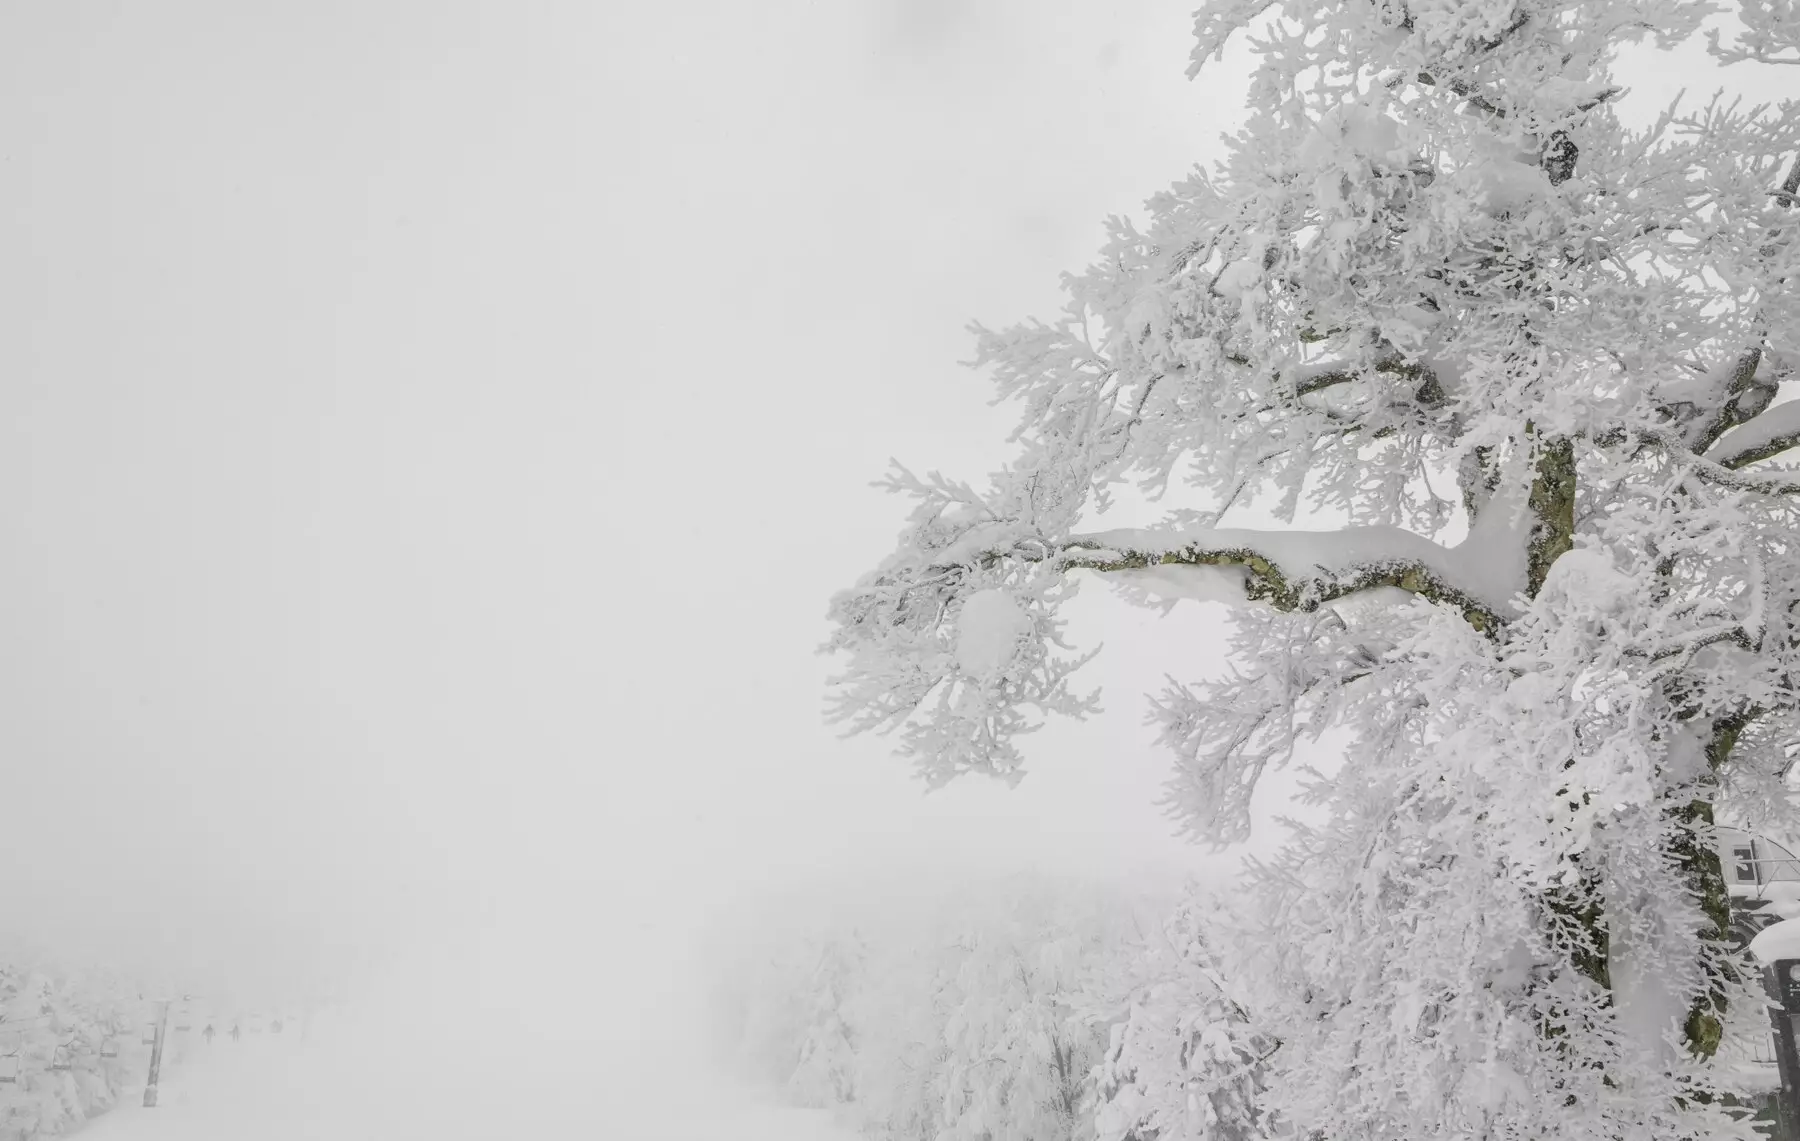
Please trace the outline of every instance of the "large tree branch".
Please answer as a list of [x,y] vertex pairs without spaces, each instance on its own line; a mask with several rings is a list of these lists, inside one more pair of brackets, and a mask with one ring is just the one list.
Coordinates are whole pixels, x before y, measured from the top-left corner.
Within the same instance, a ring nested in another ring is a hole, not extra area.
[[1740,471],[1715,460],[1694,453],[1680,440],[1666,433],[1640,432],[1637,438],[1661,448],[1672,460],[1686,467],[1697,477],[1718,486],[1773,495],[1791,495],[1800,493],[1800,474],[1792,475],[1772,473],[1767,475]]
[[[1379,588],[1396,589],[1456,608],[1478,629],[1492,634],[1501,627],[1510,597],[1508,575],[1492,573],[1500,567],[1484,542],[1447,548],[1418,535],[1393,527],[1357,527],[1322,532],[1215,529],[1174,533],[1126,530],[1070,537],[1054,556],[1063,567],[1107,573],[1162,571],[1160,587],[1194,596],[1212,598],[1235,596],[1283,610],[1308,612],[1330,601]],[[1170,570],[1184,577],[1168,578]]]
[[1424,363],[1408,360],[1397,353],[1385,353],[1365,366],[1342,362],[1319,365],[1302,371],[1295,381],[1295,396],[1305,397],[1339,385],[1351,383],[1372,372],[1392,375],[1419,383],[1413,397],[1422,406],[1436,408],[1444,403],[1445,395],[1435,372]]
[[1724,433],[1705,454],[1706,459],[1732,471],[1772,457],[1800,445],[1800,402],[1790,402],[1772,408]]
[[1767,0],[1739,3],[1737,13],[1739,28],[1736,40],[1728,45],[1722,44],[1719,28],[1710,29],[1706,32],[1709,53],[1723,65],[1747,61],[1774,64],[1800,64],[1800,58],[1788,53],[1800,52],[1800,40],[1791,21],[1791,5]]
[[1692,451],[1705,454],[1726,433],[1757,418],[1766,409],[1776,393],[1777,386],[1766,378],[1758,379],[1758,370],[1763,360],[1763,350],[1759,346],[1745,351],[1736,357],[1724,379],[1724,393],[1715,410],[1699,420],[1689,420],[1686,435]]
[[[1688,422],[1685,432],[1690,449],[1703,455],[1714,451],[1727,434],[1734,435],[1765,416],[1789,368],[1779,362],[1764,370],[1764,364],[1771,364],[1764,346],[1759,343],[1738,354],[1725,378],[1724,397],[1711,413]],[[1735,445],[1724,454],[1709,457],[1732,469],[1777,454],[1793,442],[1753,455],[1761,445],[1775,442],[1770,438],[1760,438],[1752,428],[1741,444]],[[1785,209],[1794,206],[1796,191],[1800,191],[1800,156],[1796,158],[1779,191],[1774,192],[1777,204]],[[1774,256],[1781,228],[1775,225],[1760,252],[1765,259]],[[1679,421],[1678,408],[1665,409]],[[1800,440],[1800,425],[1795,425],[1795,437]]]

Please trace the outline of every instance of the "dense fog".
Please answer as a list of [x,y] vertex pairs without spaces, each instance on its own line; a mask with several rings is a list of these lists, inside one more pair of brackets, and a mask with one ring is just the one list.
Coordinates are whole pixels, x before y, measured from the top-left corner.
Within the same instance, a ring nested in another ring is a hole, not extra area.
[[[7,649],[0,693],[0,958],[121,972],[146,995],[194,993],[230,1012],[318,1004],[344,1081],[366,1062],[418,1097],[452,1079],[486,1091],[482,1120],[566,1121],[595,1072],[621,1089],[715,1060],[717,982],[756,940],[868,913],[870,924],[924,929],[953,897],[1020,873],[1104,885],[1121,900],[1164,899],[1185,876],[1223,885],[1239,857],[1187,845],[1157,805],[1167,764],[1143,728],[1141,696],[1171,671],[1222,670],[1220,615],[1192,605],[1161,618],[1092,587],[1071,610],[1079,642],[1108,644],[1087,681],[1109,693],[1104,715],[1041,736],[1019,788],[967,781],[927,795],[880,739],[843,740],[822,725],[824,606],[888,546],[900,507],[867,487],[892,455],[973,478],[1012,420],[968,370],[967,320],[1006,322],[1053,307],[1058,273],[1090,258],[1102,221],[1216,153],[1244,83],[1242,59],[1188,82],[1189,4],[958,2],[666,6],[316,3],[278,8],[192,0],[158,5],[12,5],[0,15],[0,347],[0,625]],[[536,1092],[522,1111],[494,1083],[523,1072]],[[1266,789],[1260,813],[1280,812],[1291,783]]]
[[[886,504],[865,486],[891,452],[966,464],[996,422],[964,357],[963,321],[1039,304],[1108,212],[1188,162],[1214,131],[1193,118],[1205,94],[1180,80],[1183,12],[1148,3],[1097,13],[900,4],[683,13],[558,4],[505,15],[485,5],[313,5],[280,13],[196,2],[166,7],[19,6],[4,15],[0,291],[16,334],[0,342],[0,507],[12,555],[0,565],[0,613],[8,633],[0,913],[18,955],[123,969],[150,987],[210,994],[248,1009],[304,997],[395,996],[394,977],[458,981],[407,991],[431,1018],[521,1020],[534,1032],[617,1037],[621,997],[670,992],[707,913],[734,902],[844,892],[874,876],[920,896],[986,868],[1132,866],[1188,858],[1151,805],[1161,773],[1126,698],[1108,722],[1049,744],[1039,772],[1017,791],[971,785],[927,797],[877,741],[842,742],[820,725],[824,602],[892,532]],[[1068,167],[1056,153],[1058,119],[1108,143],[1108,161]],[[1028,105],[1050,110],[1010,135],[993,129]],[[887,265],[879,274],[842,260],[849,244]]]

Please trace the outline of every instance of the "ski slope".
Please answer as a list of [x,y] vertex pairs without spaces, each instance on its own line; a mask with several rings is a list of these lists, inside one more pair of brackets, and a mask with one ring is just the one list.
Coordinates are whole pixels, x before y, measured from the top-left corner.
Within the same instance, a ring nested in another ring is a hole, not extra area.
[[737,1086],[669,1073],[653,1074],[599,1054],[538,1059],[523,1055],[504,1068],[492,1057],[418,1057],[419,1043],[353,1043],[335,1035],[317,1034],[308,1042],[265,1034],[201,1047],[162,1083],[157,1109],[126,1105],[92,1122],[80,1134],[82,1141],[489,1141],[497,1137],[547,1139],[629,1136],[646,1141],[848,1141],[819,1114],[779,1107]]
[[678,971],[666,948],[613,949],[604,961],[589,948],[543,936],[503,953],[413,959],[348,1005],[313,1016],[302,1037],[298,1029],[184,1043],[185,1061],[165,1070],[157,1109],[140,1109],[141,1094],[81,1130],[80,1141],[490,1141],[501,1137],[532,1141],[620,1137],[654,1141],[853,1141],[821,1114],[778,1106],[768,1096],[721,1078],[709,1069],[691,1005],[693,977]]

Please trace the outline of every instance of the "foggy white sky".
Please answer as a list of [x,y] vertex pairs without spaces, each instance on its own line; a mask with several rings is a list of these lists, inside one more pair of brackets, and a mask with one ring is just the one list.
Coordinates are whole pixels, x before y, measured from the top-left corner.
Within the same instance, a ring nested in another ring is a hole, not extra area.
[[9,820],[0,838],[0,905],[18,930],[254,981],[438,929],[597,934],[599,923],[655,929],[708,898],[862,865],[1132,861],[1183,856],[1149,802],[1161,773],[1125,691],[1107,722],[1048,744],[1039,772],[1017,793],[971,784],[926,799],[879,742],[841,743],[820,724],[824,603],[891,542],[901,507],[865,487],[892,455],[977,476],[1000,459],[984,382],[961,367],[969,318],[1005,322],[1054,305],[1056,274],[1088,256],[1105,213],[1134,207],[1212,143],[1204,91],[1183,81],[1185,6],[918,3],[829,5],[13,4],[0,17],[0,355],[0,502],[10,546],[0,582],[12,666],[0,719]]
[[1142,690],[1207,669],[1217,616],[1177,615],[1178,636],[1091,590],[1077,618],[1114,648],[1092,678],[1111,687],[1106,718],[1039,738],[1034,773],[1016,793],[972,782],[925,799],[880,741],[840,742],[820,724],[824,603],[889,547],[903,507],[866,488],[890,456],[976,478],[998,464],[1011,410],[991,410],[962,326],[1052,312],[1058,272],[1086,263],[1107,213],[1126,211],[1206,157],[1241,102],[1241,67],[1186,82],[1190,0],[705,4],[12,3],[0,8],[0,397],[0,610],[10,663],[0,703],[0,912],[15,931],[251,989],[444,936],[526,951],[552,941],[569,964],[624,937],[651,946],[721,897],[867,868],[1131,867],[1195,862],[1151,804],[1166,766],[1140,727]]

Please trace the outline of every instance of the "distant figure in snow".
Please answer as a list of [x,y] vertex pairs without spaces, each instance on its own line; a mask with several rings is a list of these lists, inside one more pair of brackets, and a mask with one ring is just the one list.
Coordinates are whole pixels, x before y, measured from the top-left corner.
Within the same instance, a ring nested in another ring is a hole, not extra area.
[[203,1032],[203,1036],[209,1046],[214,1037],[215,1033],[214,1027],[210,1023],[205,1026]]
[[234,1042],[240,1040],[241,1034],[240,1027],[235,1022],[230,1032]]
[[281,1033],[282,1027],[282,1023],[278,1018],[272,1021],[270,1029],[272,1033],[277,1034]]

